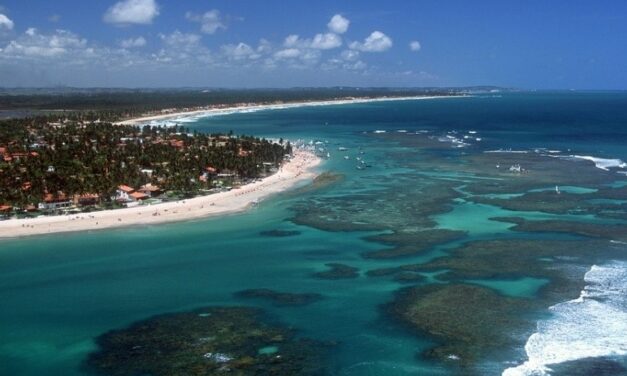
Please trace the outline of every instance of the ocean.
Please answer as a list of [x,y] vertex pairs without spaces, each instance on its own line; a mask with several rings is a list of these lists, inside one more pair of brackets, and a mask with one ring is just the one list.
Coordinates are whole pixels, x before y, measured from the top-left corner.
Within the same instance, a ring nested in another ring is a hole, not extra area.
[[[54,375],[129,374],[121,363],[104,372],[88,360],[103,350],[102,335],[160,315],[187,312],[203,307],[254,307],[264,311],[264,320],[293,331],[296,337],[312,340],[323,361],[321,375],[627,375],[627,165],[627,93],[617,92],[522,92],[427,100],[378,102],[240,112],[170,121],[197,131],[245,134],[303,142],[326,159],[318,168],[325,177],[266,200],[245,213],[156,226],[13,239],[0,241],[0,375]],[[279,341],[253,357],[261,363],[283,348]]]

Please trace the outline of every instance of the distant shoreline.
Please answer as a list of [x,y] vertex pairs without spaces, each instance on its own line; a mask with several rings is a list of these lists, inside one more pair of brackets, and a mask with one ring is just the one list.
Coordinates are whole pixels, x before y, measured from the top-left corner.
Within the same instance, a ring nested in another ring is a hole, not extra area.
[[284,191],[293,187],[300,182],[311,180],[316,176],[314,169],[322,160],[309,151],[297,149],[291,159],[283,164],[278,172],[260,180],[226,192],[222,192],[183,200],[152,205],[145,205],[128,208],[97,211],[93,212],[68,215],[43,216],[35,218],[21,219],[11,219],[0,221],[0,239],[15,238],[47,234],[109,229],[114,228],[133,228],[139,225],[150,225],[175,222],[241,212],[270,196]]
[[326,106],[377,102],[396,101],[422,100],[433,99],[456,98],[469,97],[466,95],[443,95],[441,96],[415,96],[393,97],[357,98],[346,98],[327,100],[294,102],[263,104],[249,103],[222,107],[212,106],[205,108],[190,110],[181,110],[160,114],[138,117],[116,122],[117,125],[138,125],[147,124],[151,122],[165,120],[188,117],[204,117],[224,115],[228,115],[240,112],[253,112],[267,110],[274,110],[307,107]]

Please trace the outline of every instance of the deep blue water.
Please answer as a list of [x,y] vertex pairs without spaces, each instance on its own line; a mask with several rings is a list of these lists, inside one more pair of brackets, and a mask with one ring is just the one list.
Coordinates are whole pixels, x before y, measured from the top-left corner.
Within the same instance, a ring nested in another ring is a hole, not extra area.
[[[416,354],[432,345],[434,340],[406,330],[381,312],[380,306],[390,301],[395,291],[406,285],[389,279],[366,278],[363,274],[366,270],[411,262],[420,263],[446,254],[441,246],[409,259],[380,261],[362,258],[361,254],[386,247],[364,239],[370,232],[330,232],[291,223],[292,207],[310,198],[335,197],[357,192],[395,188],[395,175],[409,172],[391,151],[402,152],[407,149],[372,137],[372,131],[427,130],[437,133],[476,131],[481,140],[472,144],[471,150],[548,148],[574,154],[627,160],[627,93],[521,93],[490,96],[287,109],[204,118],[184,125],[206,132],[228,131],[277,138],[326,141],[331,157],[319,167],[320,172],[330,170],[344,174],[346,180],[325,190],[273,197],[249,212],[216,219],[110,231],[55,235],[0,242],[0,375],[83,375],[82,364],[87,354],[94,349],[94,339],[102,333],[160,313],[186,310],[205,305],[260,305],[280,321],[297,328],[302,336],[339,342],[329,363],[332,375],[379,375],[448,374],[448,370],[438,363],[417,358]],[[487,218],[511,214],[500,207],[458,204],[453,211],[436,217],[441,228],[469,230],[469,240],[513,236],[510,226]],[[232,294],[238,290],[261,287],[293,292],[319,292],[325,299],[305,307],[279,308],[262,302],[237,299]],[[501,293],[532,299],[547,280],[522,278],[511,281],[492,281],[492,287]],[[330,262],[344,263],[361,269],[359,279],[321,280],[311,276]],[[345,160],[337,150],[338,146],[366,150],[365,158],[374,165],[369,170],[355,170],[355,162]],[[261,237],[259,232],[276,229],[300,231],[297,236],[281,238]],[[555,218],[545,213],[525,213],[532,219]],[[499,374],[508,365],[496,364],[488,373]],[[477,280],[468,282],[490,286],[491,281]],[[616,174],[616,181],[627,180],[626,176]]]

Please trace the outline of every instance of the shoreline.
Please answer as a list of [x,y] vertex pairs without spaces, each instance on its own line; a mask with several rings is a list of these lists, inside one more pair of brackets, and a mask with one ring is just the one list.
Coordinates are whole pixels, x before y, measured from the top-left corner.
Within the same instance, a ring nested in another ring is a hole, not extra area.
[[0,239],[19,238],[29,236],[94,230],[98,230],[168,223],[242,212],[265,198],[292,188],[299,182],[313,179],[317,174],[312,170],[321,163],[321,159],[308,151],[296,149],[292,159],[283,164],[278,172],[253,183],[248,184],[236,189],[174,202],[170,202],[153,205],[146,205],[129,208],[97,211],[89,213],[51,216],[23,219],[11,219],[0,221]]
[[426,100],[432,99],[459,98],[469,97],[466,95],[445,95],[441,96],[426,96],[392,97],[362,98],[353,98],[314,101],[289,102],[277,104],[248,104],[240,106],[236,105],[220,108],[210,107],[188,111],[177,111],[163,114],[143,116],[113,123],[119,125],[130,125],[134,126],[146,124],[155,121],[161,121],[189,117],[197,118],[224,115],[228,115],[240,112],[254,112],[268,110],[275,110],[305,107],[326,106],[352,104],[393,101]]

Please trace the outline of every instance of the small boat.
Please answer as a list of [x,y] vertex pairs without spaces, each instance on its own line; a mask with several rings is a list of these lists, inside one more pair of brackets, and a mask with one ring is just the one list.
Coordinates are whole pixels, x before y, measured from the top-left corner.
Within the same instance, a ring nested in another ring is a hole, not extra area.
[[349,150],[345,147],[339,147],[338,150],[341,151],[346,151]]

